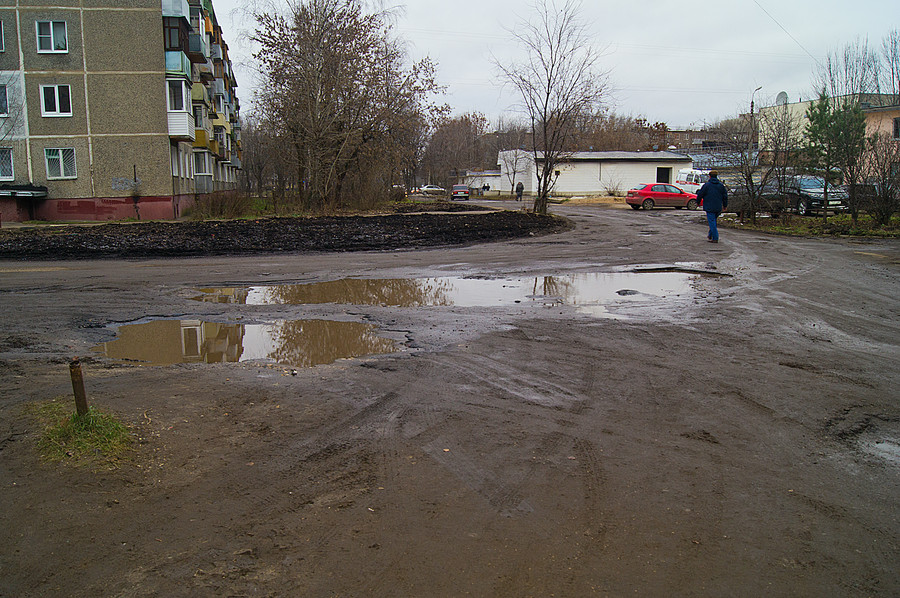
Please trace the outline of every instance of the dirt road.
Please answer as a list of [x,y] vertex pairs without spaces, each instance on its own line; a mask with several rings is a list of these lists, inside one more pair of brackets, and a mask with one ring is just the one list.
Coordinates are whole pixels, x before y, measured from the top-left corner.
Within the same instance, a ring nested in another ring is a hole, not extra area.
[[[568,233],[506,242],[430,250],[113,261],[0,262],[0,485],[0,596],[900,596],[900,350],[900,246],[897,242],[799,239],[723,231],[720,245],[707,244],[700,214],[678,211],[635,212],[611,206],[552,206],[578,225]],[[142,367],[92,354],[91,347],[116,337],[116,324],[154,320],[252,324],[317,319],[373,324],[376,335],[395,340],[399,351],[308,368],[274,367],[263,361]],[[134,465],[96,474],[40,462],[33,450],[33,426],[22,415],[22,403],[70,393],[66,362],[73,355],[94,355],[84,365],[90,399],[133,423],[141,440]],[[197,302],[197,291],[330,281],[346,278],[509,280],[508,288],[536,280],[525,299],[420,306]],[[626,273],[636,266],[675,265],[729,276],[696,275],[674,291],[663,284],[672,273]],[[601,300],[585,299],[578,286],[607,282],[613,292]]]

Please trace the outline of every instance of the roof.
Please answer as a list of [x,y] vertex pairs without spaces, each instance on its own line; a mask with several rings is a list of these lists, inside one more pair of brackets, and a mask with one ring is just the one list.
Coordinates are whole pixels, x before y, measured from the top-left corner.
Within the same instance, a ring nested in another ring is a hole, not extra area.
[[692,159],[688,155],[667,151],[652,151],[642,152],[620,151],[601,151],[597,152],[577,152],[563,157],[568,161],[653,161],[657,162],[662,161],[689,161]]
[[[582,161],[594,161],[645,162],[691,162],[690,156],[684,154],[668,151],[647,151],[643,152],[621,151],[595,151],[593,152],[576,152],[563,154],[560,159],[565,162]],[[542,161],[542,152],[537,152],[537,159]],[[511,151],[524,151],[522,150],[507,150]],[[532,152],[525,152],[528,156]],[[502,154],[507,152],[499,152]]]

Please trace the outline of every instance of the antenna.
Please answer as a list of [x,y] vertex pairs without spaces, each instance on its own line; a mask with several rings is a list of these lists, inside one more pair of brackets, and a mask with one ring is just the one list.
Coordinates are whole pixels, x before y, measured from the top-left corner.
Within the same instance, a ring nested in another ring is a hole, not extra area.
[[775,102],[777,106],[783,106],[787,104],[788,100],[788,94],[784,91],[782,91],[777,94]]

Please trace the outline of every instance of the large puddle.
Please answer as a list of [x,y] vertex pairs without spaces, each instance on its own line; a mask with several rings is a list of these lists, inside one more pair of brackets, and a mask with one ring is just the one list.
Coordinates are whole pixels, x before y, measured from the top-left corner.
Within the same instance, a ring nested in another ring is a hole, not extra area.
[[300,320],[258,325],[204,322],[197,320],[159,320],[140,324],[120,326],[117,339],[93,348],[108,357],[148,365],[169,365],[181,363],[210,363],[266,360],[297,367],[310,367],[343,359],[396,351],[394,341],[376,336],[373,326],[361,323],[320,320]]
[[706,273],[654,269],[634,272],[590,273],[555,276],[500,278],[443,277],[407,279],[363,279],[349,278],[326,282],[304,284],[198,289],[202,294],[194,298],[199,301],[253,305],[301,305],[326,303],[399,307],[421,307],[444,306],[477,307],[501,306],[533,302],[538,303],[554,302],[578,306],[593,306],[622,301],[637,301],[690,293],[693,282]]

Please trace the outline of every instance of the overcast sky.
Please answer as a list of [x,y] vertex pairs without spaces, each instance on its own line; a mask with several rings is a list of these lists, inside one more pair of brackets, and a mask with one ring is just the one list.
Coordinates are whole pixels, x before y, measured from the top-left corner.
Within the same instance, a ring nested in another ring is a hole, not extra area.
[[[699,126],[747,111],[755,87],[757,106],[773,103],[777,92],[786,91],[791,101],[810,98],[816,60],[822,61],[827,52],[862,35],[879,48],[886,32],[900,27],[900,7],[897,0],[722,0],[716,3],[664,0],[583,0],[582,11],[596,48],[605,51],[600,64],[608,72],[612,90],[608,103],[616,113],[665,122],[672,128]],[[438,64],[439,82],[449,88],[444,99],[457,114],[478,110],[492,119],[515,110],[516,96],[503,86],[492,63],[492,55],[503,61],[516,58],[519,49],[507,31],[529,15],[532,0],[408,0],[395,31],[408,42],[411,59],[428,56]],[[250,49],[242,34],[253,24],[235,8],[248,7],[247,0],[212,0],[237,70],[243,112],[252,108],[253,71],[248,66]]]

